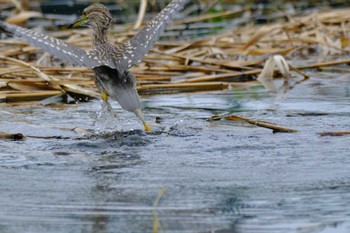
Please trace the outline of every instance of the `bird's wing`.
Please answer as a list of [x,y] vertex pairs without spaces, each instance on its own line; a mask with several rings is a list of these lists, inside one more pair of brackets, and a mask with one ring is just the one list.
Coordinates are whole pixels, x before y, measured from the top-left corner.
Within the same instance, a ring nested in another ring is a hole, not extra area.
[[33,31],[20,27],[0,21],[0,30],[19,38],[24,40],[35,46],[40,48],[54,56],[67,62],[76,65],[80,66],[95,67],[101,65],[99,61],[93,57],[88,55],[86,51],[75,46],[69,44],[63,41],[49,36],[38,32]]
[[116,68],[120,70],[126,70],[130,68],[135,64],[139,63],[144,56],[146,55],[153,45],[156,40],[158,40],[159,36],[164,30],[166,26],[169,22],[183,7],[188,0],[174,0],[166,6],[161,12],[150,21],[148,22],[146,26],[135,35],[131,40],[127,42],[122,45],[115,48],[119,53],[123,54],[123,56],[116,57],[115,64]]

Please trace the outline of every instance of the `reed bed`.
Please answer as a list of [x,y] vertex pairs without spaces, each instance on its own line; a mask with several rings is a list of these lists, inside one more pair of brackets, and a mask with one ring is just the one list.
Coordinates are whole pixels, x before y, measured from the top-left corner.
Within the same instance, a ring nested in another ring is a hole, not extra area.
[[[254,25],[247,22],[238,27],[228,28],[213,35],[190,39],[184,35],[190,30],[197,31],[199,25],[210,28],[208,21],[217,18],[231,16],[239,18],[248,17],[254,12],[249,7],[215,14],[207,14],[196,17],[189,17],[173,22],[163,37],[143,60],[143,61],[132,69],[138,80],[137,88],[141,95],[187,92],[223,90],[258,85],[256,78],[260,73],[267,58],[275,54],[282,54],[293,66],[294,76],[299,76],[305,74],[300,70],[319,68],[325,66],[336,66],[350,63],[349,53],[350,49],[350,9],[331,10],[303,15],[285,16],[283,21],[262,25]],[[19,40],[12,38],[0,39],[0,103],[21,103],[44,100],[50,97],[68,94],[76,99],[81,101],[100,96],[95,87],[93,74],[91,69],[71,66],[54,59],[46,53]],[[92,43],[89,29],[52,32],[51,35],[88,50],[91,49]],[[111,30],[110,39],[116,45],[131,38],[136,32],[131,25],[117,26]]]

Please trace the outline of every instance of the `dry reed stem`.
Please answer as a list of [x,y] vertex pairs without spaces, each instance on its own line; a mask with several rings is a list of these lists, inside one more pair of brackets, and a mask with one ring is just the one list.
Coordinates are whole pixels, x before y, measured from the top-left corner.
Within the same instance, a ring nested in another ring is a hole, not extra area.
[[0,140],[13,140],[17,141],[18,140],[24,140],[25,138],[25,136],[24,135],[20,133],[12,134],[1,132],[0,133]]
[[35,71],[39,78],[43,79],[44,80],[49,82],[54,79],[49,77],[38,69],[38,68],[35,67],[26,62],[16,59],[13,58],[0,55],[0,59],[5,60],[7,60],[15,64],[16,64],[27,67]]
[[6,92],[2,92],[0,95],[0,102],[15,102],[34,101],[39,101],[43,99],[58,95],[63,93],[61,91],[57,91],[51,90],[53,91],[48,91],[44,90],[46,91],[33,91],[20,93],[16,92],[9,92],[11,93]]
[[147,0],[141,0],[140,3],[139,11],[137,19],[134,25],[133,29],[138,29],[140,28],[146,12],[147,6]]
[[[243,81],[254,80],[261,71],[264,61],[269,57],[277,53],[287,57],[294,56],[308,56],[311,49],[318,48],[321,53],[315,55],[323,56],[348,54],[350,50],[350,33],[348,29],[350,18],[350,8],[309,14],[304,16],[290,17],[288,22],[259,26],[239,27],[216,35],[198,39],[179,41],[162,41],[158,42],[148,56],[144,58],[142,63],[131,69],[139,81],[137,87],[141,94],[151,94],[175,92],[207,91],[250,86],[252,83],[239,83]],[[42,51],[18,40],[10,39],[0,41],[0,101],[26,101],[39,100],[59,93],[70,92],[95,98],[97,94],[92,71],[86,68],[66,66],[62,67],[55,62],[43,57],[40,62],[47,62],[47,65],[34,65]],[[82,30],[60,31],[51,34],[85,49],[90,49],[92,45],[91,30]],[[303,65],[294,65],[293,60],[289,62],[293,67],[292,71],[306,78],[309,76],[301,70],[328,66],[332,67],[343,64],[350,64],[350,59],[337,60],[311,63]],[[225,17],[231,15],[236,15],[251,9],[245,8],[238,11],[234,10],[211,15],[207,15],[176,21],[175,24],[188,24],[196,22],[200,22],[217,17]],[[113,44],[119,44],[135,35],[135,31],[130,31],[130,26],[111,31],[110,38]]]
[[272,129],[274,133],[278,133],[282,132],[286,133],[299,132],[299,130],[288,128],[282,126],[267,122],[253,119],[251,119],[239,116],[231,115],[224,118],[234,121],[244,121],[249,123],[250,124],[265,128]]
[[251,10],[251,7],[245,7],[245,8],[237,10],[229,10],[222,12],[203,15],[195,17],[193,17],[181,20],[177,20],[173,22],[173,26],[174,25],[190,24],[193,23],[200,22],[212,19],[221,17],[225,17],[234,15],[245,12],[246,11]]
[[317,133],[321,136],[341,136],[350,135],[350,131],[339,131],[337,132],[325,132]]

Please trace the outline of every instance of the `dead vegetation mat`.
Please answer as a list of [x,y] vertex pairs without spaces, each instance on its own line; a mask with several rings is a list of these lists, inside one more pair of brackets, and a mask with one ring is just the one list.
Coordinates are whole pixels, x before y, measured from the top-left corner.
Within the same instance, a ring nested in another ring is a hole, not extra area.
[[[141,95],[220,90],[257,85],[256,78],[260,73],[267,58],[275,54],[281,54],[298,70],[340,65],[349,63],[350,35],[349,31],[350,9],[332,10],[304,15],[288,16],[284,22],[261,25],[246,24],[240,27],[228,28],[214,35],[191,39],[180,37],[183,32],[192,24],[203,22],[219,15],[208,15],[175,21],[169,28],[166,34],[176,30],[177,35],[157,42],[149,54],[136,66],[131,69],[138,79],[137,89]],[[30,103],[34,101],[39,101],[56,96],[68,95],[82,101],[99,96],[95,86],[93,74],[91,69],[71,66],[54,59],[48,54],[17,39],[8,37],[0,41],[0,103]],[[51,36],[63,39],[72,44],[88,50],[92,48],[91,33],[89,29],[49,32]],[[137,32],[129,25],[114,27],[110,34],[110,40],[117,45],[131,38]],[[239,17],[249,11],[248,8],[230,12],[222,12],[226,15],[235,14]]]

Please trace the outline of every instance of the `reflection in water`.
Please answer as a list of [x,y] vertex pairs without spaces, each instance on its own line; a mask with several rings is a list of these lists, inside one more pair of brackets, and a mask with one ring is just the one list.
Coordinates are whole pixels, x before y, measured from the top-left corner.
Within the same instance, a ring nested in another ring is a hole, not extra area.
[[[122,175],[121,168],[130,168],[138,165],[142,163],[140,155],[134,154],[129,154],[121,152],[112,151],[103,151],[91,164],[89,175],[93,184],[91,188],[90,195],[95,206],[91,211],[92,214],[82,218],[83,222],[87,221],[91,222],[91,230],[84,230],[84,232],[100,233],[111,232],[119,228],[114,224],[121,221],[115,220],[116,216],[120,210],[118,210],[118,206],[124,202],[125,202],[125,198],[120,200],[121,193],[123,193],[123,189],[114,188],[113,185],[119,182]],[[147,143],[141,137],[139,132],[127,132],[125,133],[111,133],[102,135],[105,140],[102,144],[104,144],[105,148],[115,148],[116,146],[128,145],[133,146]],[[130,141],[138,141],[134,142],[130,143]],[[139,144],[141,140],[143,143]],[[122,211],[128,211],[126,209]]]
[[[107,216],[100,215],[96,215],[96,216],[91,217],[92,227],[92,231],[83,231],[85,232],[100,233],[104,233],[108,232],[107,227],[109,221],[109,217]],[[99,209],[95,209],[94,211],[98,213],[99,211]]]

